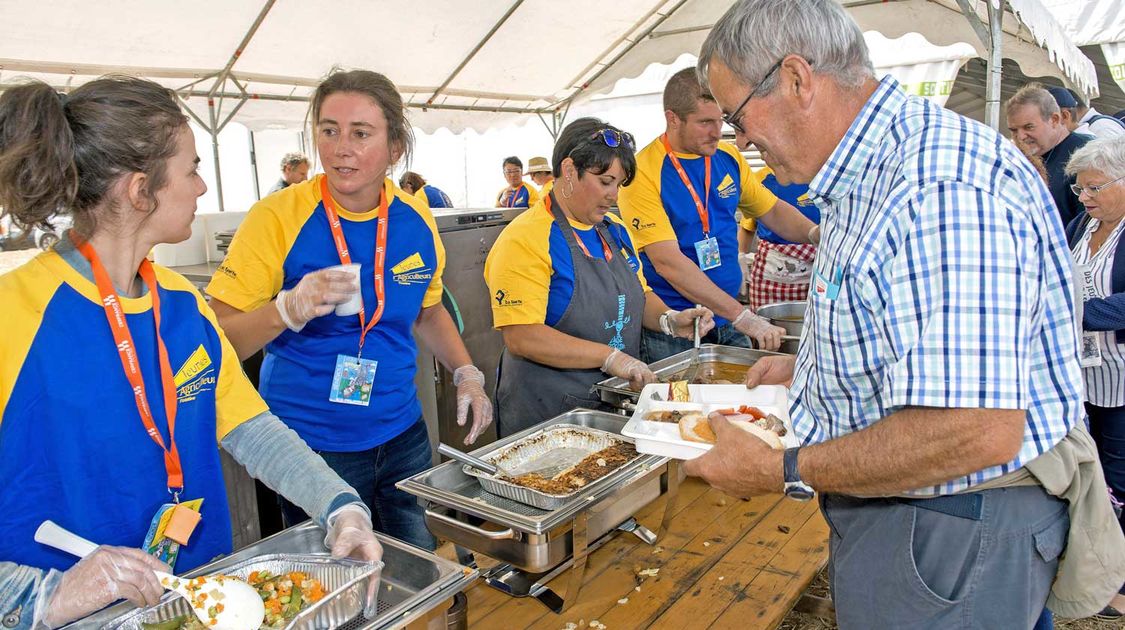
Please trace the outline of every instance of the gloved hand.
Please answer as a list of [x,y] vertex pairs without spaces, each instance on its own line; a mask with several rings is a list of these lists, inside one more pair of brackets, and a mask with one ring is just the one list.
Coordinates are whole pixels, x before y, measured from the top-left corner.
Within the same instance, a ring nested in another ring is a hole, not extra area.
[[639,390],[647,384],[654,382],[656,378],[654,374],[645,363],[615,348],[607,357],[603,363],[601,370],[610,375],[628,380],[632,389]]
[[453,380],[457,393],[457,426],[464,426],[470,406],[473,412],[473,422],[471,431],[464,441],[465,446],[473,444],[493,420],[493,411],[492,404],[484,390],[485,378],[482,372],[473,365],[466,365],[454,370]]
[[753,313],[748,309],[744,309],[732,323],[735,329],[756,341],[759,348],[771,351],[777,350],[781,343],[781,336],[785,334],[785,329],[770,324],[768,320]]
[[[330,514],[327,520],[328,528],[325,544],[330,548],[332,556],[336,558],[348,557],[369,562],[379,562],[383,555],[383,548],[374,535],[370,516],[359,504],[354,503],[343,506]],[[365,617],[371,620],[375,615],[376,595],[379,584],[379,572],[368,580],[368,590],[364,610]]]
[[36,616],[49,628],[58,627],[94,612],[113,602],[123,598],[138,606],[148,606],[157,604],[164,591],[153,571],[172,572],[167,565],[138,549],[110,546],[101,546],[62,574],[42,614]]
[[705,307],[696,307],[678,311],[671,310],[666,313],[674,337],[694,338],[694,320],[700,317],[699,328],[700,337],[704,336],[714,328],[713,312]]
[[356,290],[355,278],[348,272],[329,269],[323,269],[305,275],[293,289],[280,291],[275,302],[282,320],[289,329],[299,333],[311,319],[332,313],[336,306],[349,300]]

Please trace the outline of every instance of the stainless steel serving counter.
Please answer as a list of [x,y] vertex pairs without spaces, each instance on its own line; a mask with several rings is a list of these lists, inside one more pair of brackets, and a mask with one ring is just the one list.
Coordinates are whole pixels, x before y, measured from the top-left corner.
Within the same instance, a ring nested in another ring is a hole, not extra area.
[[[461,566],[418,548],[385,536],[376,534],[384,549],[384,567],[379,588],[378,614],[373,620],[366,620],[361,617],[341,626],[341,630],[380,630],[405,626],[419,619],[469,586],[478,576],[478,571]],[[247,559],[268,554],[304,554],[329,555],[323,543],[325,531],[309,521],[274,535],[184,575],[188,577],[222,572],[225,567]],[[122,603],[66,627],[74,629],[99,628],[110,620],[131,610],[131,604]]]

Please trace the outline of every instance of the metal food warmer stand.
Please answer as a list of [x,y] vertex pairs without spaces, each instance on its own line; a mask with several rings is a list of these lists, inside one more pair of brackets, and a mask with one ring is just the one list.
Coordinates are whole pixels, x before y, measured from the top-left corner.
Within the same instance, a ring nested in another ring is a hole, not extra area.
[[[385,630],[401,627],[420,619],[465,589],[480,576],[477,570],[464,567],[416,547],[378,533],[377,537],[384,550],[376,617],[367,620],[361,614],[338,627],[342,630]],[[184,574],[185,577],[222,573],[224,569],[249,559],[274,554],[304,554],[330,556],[324,545],[325,531],[310,520],[260,541],[220,559]],[[65,627],[75,629],[100,628],[135,609],[130,603],[121,603]]]
[[[435,535],[501,562],[483,574],[487,584],[515,597],[533,597],[558,614],[576,602],[582,584],[588,555],[620,532],[630,532],[651,546],[665,533],[674,509],[681,472],[677,461],[658,456],[642,455],[585,487],[553,509],[542,509],[486,492],[477,477],[467,474],[461,462],[449,461],[400,482],[397,487],[418,497],[426,512],[426,524]],[[581,409],[576,409],[473,452],[482,459],[553,425],[568,424],[611,432],[627,443],[630,439],[619,435],[626,419],[617,414]],[[664,514],[656,534],[636,521],[634,514],[663,495],[667,498]],[[571,569],[564,598],[545,585],[565,570]]]

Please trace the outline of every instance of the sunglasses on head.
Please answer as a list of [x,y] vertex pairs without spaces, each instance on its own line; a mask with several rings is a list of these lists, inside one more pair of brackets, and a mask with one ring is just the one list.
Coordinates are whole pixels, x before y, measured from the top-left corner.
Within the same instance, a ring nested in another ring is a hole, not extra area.
[[622,146],[630,150],[635,150],[635,145],[634,138],[630,133],[607,127],[590,135],[586,142],[591,142],[596,141],[600,138],[605,145],[611,148],[616,148]]

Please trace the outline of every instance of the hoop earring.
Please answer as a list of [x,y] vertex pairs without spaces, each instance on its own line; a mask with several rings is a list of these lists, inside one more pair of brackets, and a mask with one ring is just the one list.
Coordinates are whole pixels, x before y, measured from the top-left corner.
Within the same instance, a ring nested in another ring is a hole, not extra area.
[[569,199],[573,194],[574,185],[572,179],[567,175],[565,184],[570,186],[568,188],[564,187],[561,192],[563,197]]

